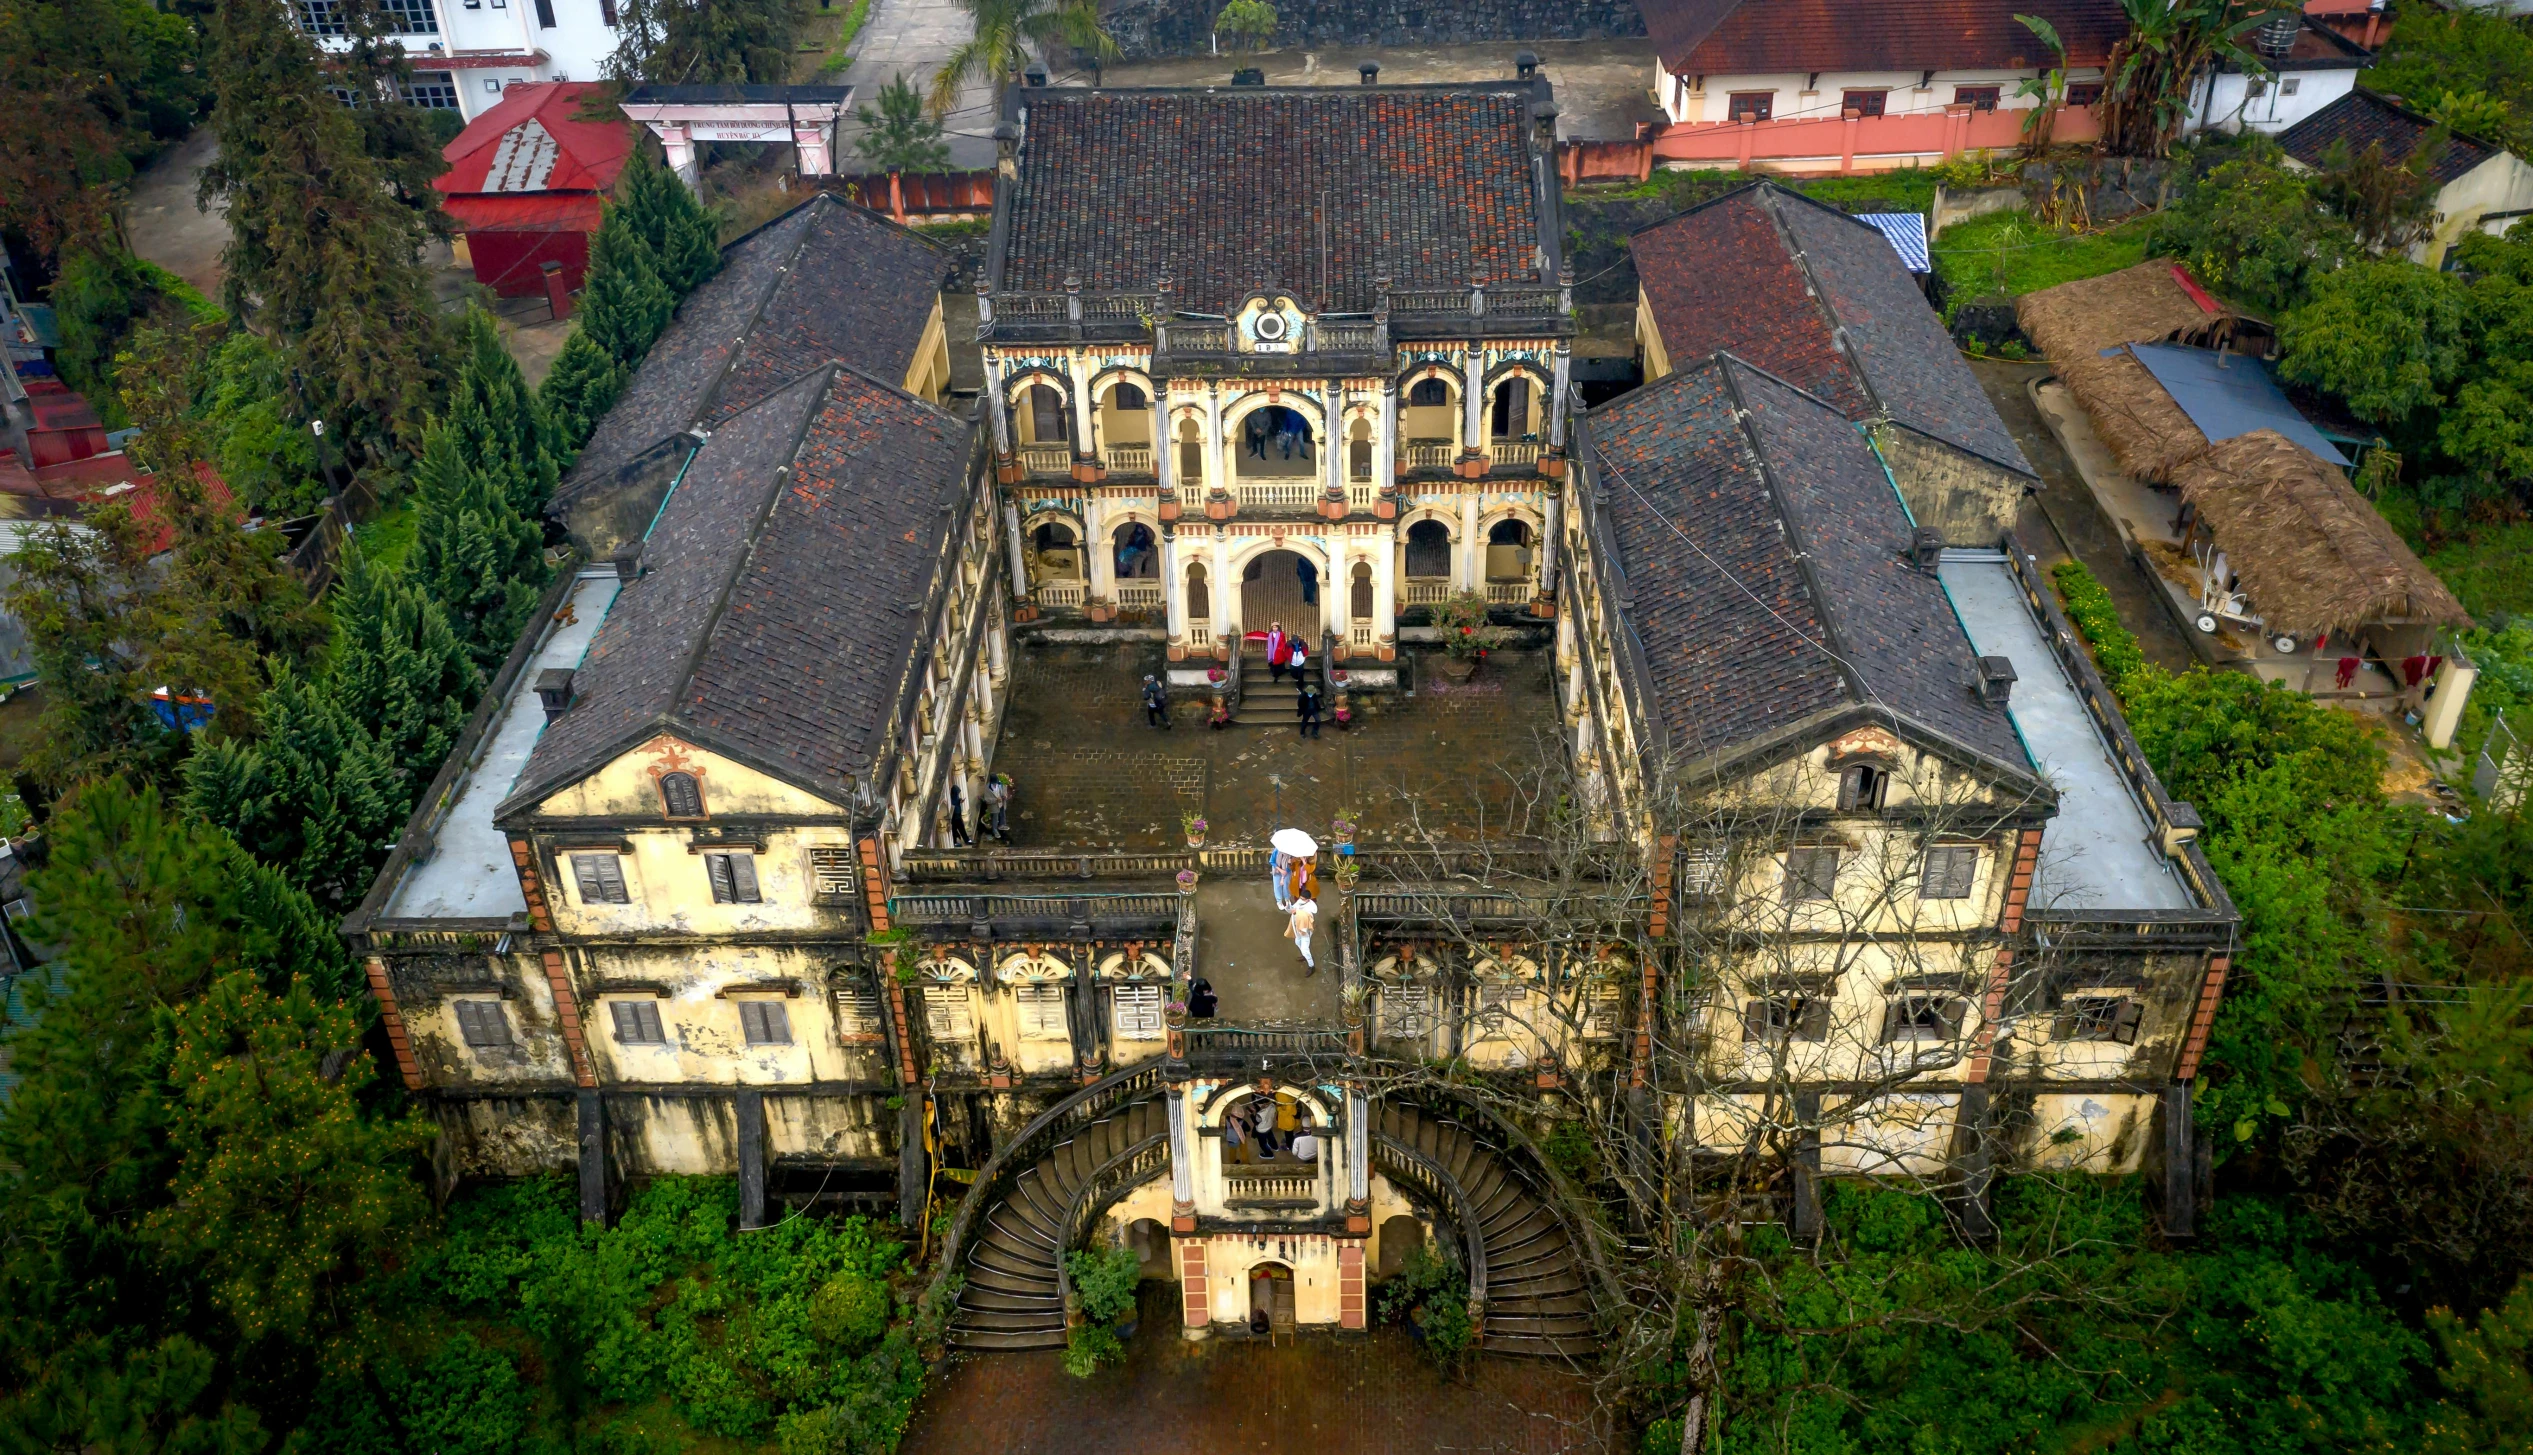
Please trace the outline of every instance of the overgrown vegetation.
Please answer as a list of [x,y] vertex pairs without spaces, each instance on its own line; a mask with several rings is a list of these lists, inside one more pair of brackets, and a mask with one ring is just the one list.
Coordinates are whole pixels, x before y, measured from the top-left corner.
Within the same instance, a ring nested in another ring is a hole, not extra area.
[[1947,227],[1930,248],[1952,308],[1972,299],[1999,295],[2014,296],[2134,265],[2146,255],[2149,222],[2135,218],[2096,231],[2070,232],[2056,229],[2018,210],[1986,214]]

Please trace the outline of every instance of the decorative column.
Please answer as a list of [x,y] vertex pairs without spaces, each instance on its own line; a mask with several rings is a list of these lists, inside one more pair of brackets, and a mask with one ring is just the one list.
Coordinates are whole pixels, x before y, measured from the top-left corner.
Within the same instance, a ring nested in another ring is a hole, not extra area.
[[1167,659],[1175,662],[1185,658],[1188,623],[1186,607],[1187,593],[1182,571],[1174,526],[1164,522],[1159,534],[1160,576],[1164,589],[1168,635]]
[[1538,557],[1538,578],[1535,590],[1537,601],[1552,602],[1559,596],[1557,571],[1562,509],[1562,490],[1552,488],[1546,495],[1543,508],[1544,519]]
[[1154,462],[1157,492],[1164,501],[1169,500],[1175,489],[1175,432],[1172,426],[1166,396],[1159,392],[1164,387],[1156,383],[1152,410]]
[[691,189],[700,195],[700,184],[691,126],[684,123],[657,123],[652,128],[661,139],[668,167]]
[[1396,658],[1397,626],[1396,580],[1398,557],[1396,522],[1392,521],[1385,525],[1375,540],[1374,569],[1374,622],[1377,639],[1376,654],[1380,660],[1389,661]]
[[1086,355],[1077,350],[1068,354],[1068,372],[1073,384],[1073,445],[1075,462],[1074,477],[1080,481],[1095,481],[1100,475],[1090,392],[1089,361]]
[[1371,1131],[1367,1100],[1361,1086],[1349,1084],[1346,1091],[1347,1129],[1345,1152],[1346,1159],[1348,1232],[1360,1234],[1369,1231],[1368,1202],[1368,1154]]
[[1008,462],[1013,456],[1012,428],[1007,397],[1003,361],[990,352],[985,355],[984,364],[986,386],[981,403],[988,415],[996,452],[1001,460]]
[[1478,590],[1482,575],[1481,545],[1477,538],[1481,493],[1473,487],[1464,489],[1461,499],[1461,538],[1463,545],[1459,565],[1457,589],[1464,591]]
[[1464,353],[1464,406],[1459,471],[1463,476],[1482,476],[1484,472],[1484,352],[1478,343],[1473,340]]
[[1344,469],[1344,414],[1345,392],[1340,382],[1331,381],[1324,395],[1326,442],[1323,446],[1322,473],[1327,489],[1338,500],[1343,501],[1346,481]]
[[1346,528],[1342,521],[1331,521],[1322,539],[1327,562],[1328,579],[1322,585],[1323,599],[1327,604],[1323,614],[1333,635],[1332,660],[1344,661],[1350,650],[1351,611],[1349,568],[1345,553]]
[[1233,638],[1232,597],[1235,586],[1231,574],[1230,551],[1227,535],[1218,524],[1214,530],[1212,579],[1210,585],[1211,605],[1215,619],[1213,630],[1217,657],[1226,657],[1239,646]]
[[1219,387],[1208,384],[1205,393],[1205,416],[1203,446],[1203,462],[1205,473],[1202,485],[1208,494],[1228,490],[1227,465],[1224,452],[1222,402]]
[[1395,376],[1383,378],[1380,396],[1374,479],[1385,490],[1390,489],[1397,478],[1396,461],[1399,397]]
[[1203,1340],[1210,1331],[1210,1294],[1205,1241],[1195,1237],[1196,1211],[1193,1195],[1194,1138],[1189,1120],[1186,1083],[1170,1083],[1167,1092],[1169,1149],[1171,1158],[1173,1202],[1171,1226],[1182,1291],[1183,1337],[1191,1341]]
[[1004,511],[1009,560],[1015,598],[1025,603],[1031,598],[1026,563],[1026,547],[1016,503],[1007,497],[1003,506]]
[[1106,511],[1096,486],[1084,489],[1083,516],[1086,557],[1085,581],[1089,600],[1113,602],[1115,597],[1114,548],[1109,541]]
[[1549,448],[1562,456],[1565,449],[1569,384],[1571,373],[1572,345],[1570,340],[1561,339],[1556,342],[1554,354],[1554,377],[1550,417]]

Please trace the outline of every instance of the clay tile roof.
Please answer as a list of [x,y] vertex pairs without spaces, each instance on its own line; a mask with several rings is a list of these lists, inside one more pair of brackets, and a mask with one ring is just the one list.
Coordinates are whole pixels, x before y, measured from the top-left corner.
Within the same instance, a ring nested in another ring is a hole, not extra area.
[[1906,428],[2026,475],[2032,468],[1888,241],[1872,226],[1769,182],[1743,188],[1634,234],[1629,247],[1666,352],[1677,361],[1725,351],[1793,382],[1860,420],[1884,413]]
[[1645,22],[1665,69],[1678,74],[1723,75],[1761,73],[2039,67],[2053,60],[2045,44],[2014,15],[2034,13],[2056,26],[2072,66],[2099,66],[2129,27],[2119,0],[2034,0],[2027,5],[1991,0],[1641,0]]
[[997,288],[1019,292],[1058,292],[1075,275],[1089,293],[1149,290],[1166,274],[1182,307],[1220,311],[1271,279],[1336,312],[1370,312],[1382,274],[1402,288],[1541,280],[1542,208],[1529,140],[1529,107],[1541,92],[1525,81],[1496,85],[1139,91],[1049,89],[1025,91],[1025,135]]
[[833,359],[893,381],[904,379],[928,323],[949,259],[937,245],[860,207],[821,194],[723,249],[723,267],[688,297],[587,443],[555,497],[558,505],[611,483],[617,470],[691,427],[711,425],[761,401],[773,388]]
[[[2278,142],[2289,155],[2311,167],[2324,167],[2334,148],[2344,144],[2353,157],[2380,143],[2388,160],[2406,161],[2435,127],[2434,121],[2370,91],[2354,90],[2280,134]],[[2497,154],[2492,148],[2458,135],[2452,136],[2428,170],[2440,186],[2454,182]]]
[[950,513],[967,480],[972,427],[880,380],[831,364],[787,383],[723,424],[699,450],[642,547],[640,577],[623,587],[576,675],[574,706],[545,729],[503,813],[527,807],[660,730],[729,754],[839,800],[878,750],[918,634]]
[[1985,759],[2029,772],[2029,761],[2005,711],[1971,692],[1976,655],[1936,577],[1908,566],[1909,520],[1879,460],[1859,429],[1831,404],[1728,355],[1717,355],[1594,410],[1582,421],[1630,601],[1625,613],[1645,652],[1651,698],[1674,747],[1696,757],[1724,754],[1815,716],[1852,706],[1882,709]]

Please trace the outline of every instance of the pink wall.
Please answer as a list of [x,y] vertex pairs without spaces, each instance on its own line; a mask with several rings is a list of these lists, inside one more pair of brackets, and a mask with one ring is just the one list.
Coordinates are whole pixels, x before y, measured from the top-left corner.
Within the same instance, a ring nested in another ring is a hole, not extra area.
[[[1975,111],[1964,105],[1933,113],[1890,117],[1674,124],[1633,142],[1576,142],[1561,147],[1561,170],[1569,184],[1588,180],[1646,176],[1658,165],[1849,173],[1891,170],[1934,156],[1948,158],[1974,150],[2008,151],[2021,145],[2027,110]],[[2055,118],[2053,142],[2087,143],[2099,137],[2099,126],[2089,107],[2060,107]]]

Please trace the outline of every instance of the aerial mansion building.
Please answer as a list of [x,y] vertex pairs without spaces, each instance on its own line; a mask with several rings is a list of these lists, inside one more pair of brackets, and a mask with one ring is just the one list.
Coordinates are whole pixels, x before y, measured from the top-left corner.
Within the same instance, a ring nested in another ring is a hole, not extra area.
[[[1491,1350],[1585,1356],[1620,1287],[1598,1219],[1537,1148],[1558,1120],[1592,1110],[1669,1149],[1684,1194],[1750,1144],[1769,1149],[1732,1213],[1815,1229],[1823,1177],[1918,1177],[1980,1231],[1992,1176],[2035,1167],[2151,1176],[2170,1231],[2193,1218],[2189,1090],[2224,981],[2235,916],[2010,527],[2030,469],[1878,233],[1764,184],[1639,235],[1649,384],[1587,413],[1568,382],[1575,327],[1544,79],[1460,86],[1011,92],[972,340],[944,333],[948,253],[862,209],[821,197],[728,246],[574,465],[552,508],[577,550],[346,932],[361,951],[405,1080],[438,1114],[447,1178],[578,1170],[585,1217],[608,1217],[626,1178],[735,1173],[749,1224],[817,1203],[948,1212],[954,1343],[991,1350],[1063,1342],[1065,1249],[1118,1242],[1177,1287],[1189,1337],[1288,1323],[1362,1328],[1369,1285],[1428,1240],[1460,1258]],[[1307,977],[1266,885],[1268,835],[1298,826],[1320,841],[1316,973]],[[1500,639],[1479,662],[1436,619],[1480,610]],[[1311,647],[1299,686],[1264,656],[1274,625]],[[982,395],[951,394],[951,351],[975,347]],[[1294,730],[1298,690],[1331,704],[1323,736]],[[1145,724],[1147,678],[1171,697],[1171,731]]]

